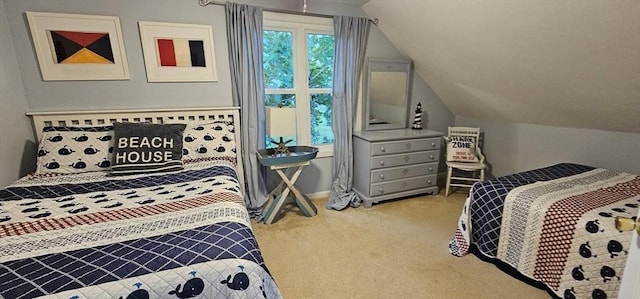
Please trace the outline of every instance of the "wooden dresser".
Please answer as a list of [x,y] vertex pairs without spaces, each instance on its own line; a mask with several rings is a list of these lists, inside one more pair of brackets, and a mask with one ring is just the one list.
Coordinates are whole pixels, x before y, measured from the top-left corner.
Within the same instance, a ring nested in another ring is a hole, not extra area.
[[426,129],[420,130],[402,129],[394,130],[364,131],[354,132],[353,142],[354,154],[354,175],[353,188],[363,201],[365,207],[371,207],[373,203],[386,200],[421,194],[427,194],[434,195],[438,193],[437,179],[441,145],[443,133]]

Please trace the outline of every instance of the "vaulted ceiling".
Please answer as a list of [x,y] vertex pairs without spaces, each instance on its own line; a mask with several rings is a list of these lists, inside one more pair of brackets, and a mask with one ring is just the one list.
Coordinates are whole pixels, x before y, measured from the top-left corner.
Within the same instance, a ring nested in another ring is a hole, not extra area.
[[495,0],[472,1],[430,0],[404,0],[400,1],[378,0],[353,0],[363,2],[362,8],[370,17],[379,19],[379,28],[401,52],[414,60],[416,74],[422,77],[455,115],[490,120],[538,124],[561,127],[583,128],[640,133],[640,0],[543,0],[529,1]]

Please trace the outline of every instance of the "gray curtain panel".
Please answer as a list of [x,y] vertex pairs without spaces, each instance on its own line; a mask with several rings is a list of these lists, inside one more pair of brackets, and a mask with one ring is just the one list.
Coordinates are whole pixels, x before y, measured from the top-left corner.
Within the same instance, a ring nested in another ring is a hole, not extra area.
[[226,2],[225,7],[226,22],[232,89],[233,105],[241,107],[242,162],[244,166],[246,203],[252,218],[260,220],[262,216],[262,208],[267,200],[267,190],[264,180],[264,170],[257,158],[257,148],[264,148],[265,142],[265,135],[262,129],[265,125],[265,110],[262,51],[263,47],[263,17],[262,8],[248,5]]
[[327,204],[328,209],[342,210],[348,206],[358,207],[362,201],[352,190],[353,178],[353,149],[352,145],[353,125],[358,97],[359,83],[364,61],[365,53],[369,30],[369,19],[360,17],[334,16],[335,53],[334,58],[332,122],[332,127],[334,135],[333,180],[331,192]]

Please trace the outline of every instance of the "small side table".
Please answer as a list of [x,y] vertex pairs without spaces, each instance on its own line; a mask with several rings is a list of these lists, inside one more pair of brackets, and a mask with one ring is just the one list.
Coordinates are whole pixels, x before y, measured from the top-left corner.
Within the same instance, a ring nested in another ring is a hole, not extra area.
[[304,215],[311,217],[317,215],[317,209],[308,197],[300,191],[298,187],[294,185],[304,167],[311,163],[307,161],[305,162],[292,164],[274,165],[270,166],[270,169],[275,170],[282,180],[274,190],[269,193],[269,200],[265,206],[264,220],[266,224],[271,224],[275,219],[286,203],[290,192],[294,195],[296,203]]
[[[296,203],[304,215],[311,217],[317,215],[317,209],[311,201],[295,184],[304,167],[310,165],[310,160],[314,158],[317,153],[317,149],[308,147],[291,147],[301,151],[297,156],[294,153],[292,157],[268,157],[264,150],[258,150],[258,156],[261,163],[277,173],[281,179],[281,181],[276,188],[269,193],[268,197],[269,199],[264,208],[264,221],[267,225],[273,223],[275,219],[287,202],[288,196],[292,193]],[[308,150],[311,149],[310,153],[302,153],[303,150]]]

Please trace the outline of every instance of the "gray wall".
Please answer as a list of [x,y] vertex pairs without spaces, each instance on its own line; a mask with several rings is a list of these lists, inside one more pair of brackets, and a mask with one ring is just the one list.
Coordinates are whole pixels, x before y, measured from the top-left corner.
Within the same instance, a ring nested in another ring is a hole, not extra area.
[[563,162],[570,162],[637,174],[640,174],[640,134],[584,129],[563,128],[529,124],[488,121],[461,117],[456,117],[456,125],[480,127],[484,133],[484,141],[483,152],[492,168],[490,173],[495,176],[500,176],[522,171],[551,165]]
[[[232,104],[226,42],[224,12],[221,6],[202,8],[197,1],[174,0],[152,1],[137,0],[129,1],[120,1],[114,0],[102,1],[62,0],[53,1],[43,0],[4,0],[7,17],[13,37],[29,108],[33,111],[46,111],[70,109],[78,110],[169,107],[228,106]],[[118,16],[121,24],[131,79],[122,81],[42,81],[35,53],[33,48],[26,18],[24,11],[72,13]],[[182,23],[209,24],[213,26],[214,41],[219,82],[209,83],[147,83],[142,51],[138,30],[138,21],[158,21]]]
[[[20,77],[21,72],[16,61],[16,54],[11,37],[4,7],[0,6],[0,49],[0,186],[7,185],[35,168],[32,162],[35,156],[33,148],[34,142],[29,120],[24,116],[28,109],[23,86]],[[32,157],[24,161],[26,156]]]
[[[161,1],[123,0],[88,1],[78,0],[2,0],[5,16],[0,16],[4,24],[8,23],[20,71],[10,74],[21,73],[21,78],[14,78],[24,86],[24,96],[15,100],[19,102],[17,106],[27,107],[31,111],[79,110],[218,106],[228,106],[232,104],[224,12],[223,6],[214,5],[202,8],[196,0],[165,0]],[[24,11],[72,13],[118,16],[121,23],[131,79],[123,81],[46,81],[42,82]],[[213,83],[147,83],[137,21],[153,21],[200,24],[213,25],[218,81]],[[420,100],[430,119],[429,128],[440,130],[453,123],[454,118],[424,81],[414,77],[413,106]],[[301,175],[298,184],[305,193],[318,193],[330,190],[332,171],[332,158],[317,158]],[[374,57],[403,57],[376,27],[372,26],[367,55]],[[359,6],[311,1],[308,8],[310,12],[359,16],[365,15]],[[238,2],[279,9],[301,9],[301,1],[275,0],[264,1],[247,0]],[[12,161],[25,155],[28,165],[35,165],[35,149],[21,150],[19,154],[2,148],[2,161]],[[22,122],[11,122],[23,130],[30,127],[23,116],[25,108],[19,110],[10,112]],[[2,139],[27,135],[17,133],[13,135],[5,134],[3,125]],[[0,59],[15,61],[13,57],[7,58],[4,50]],[[4,25],[2,33],[9,36]],[[11,178],[19,174],[12,170]]]

